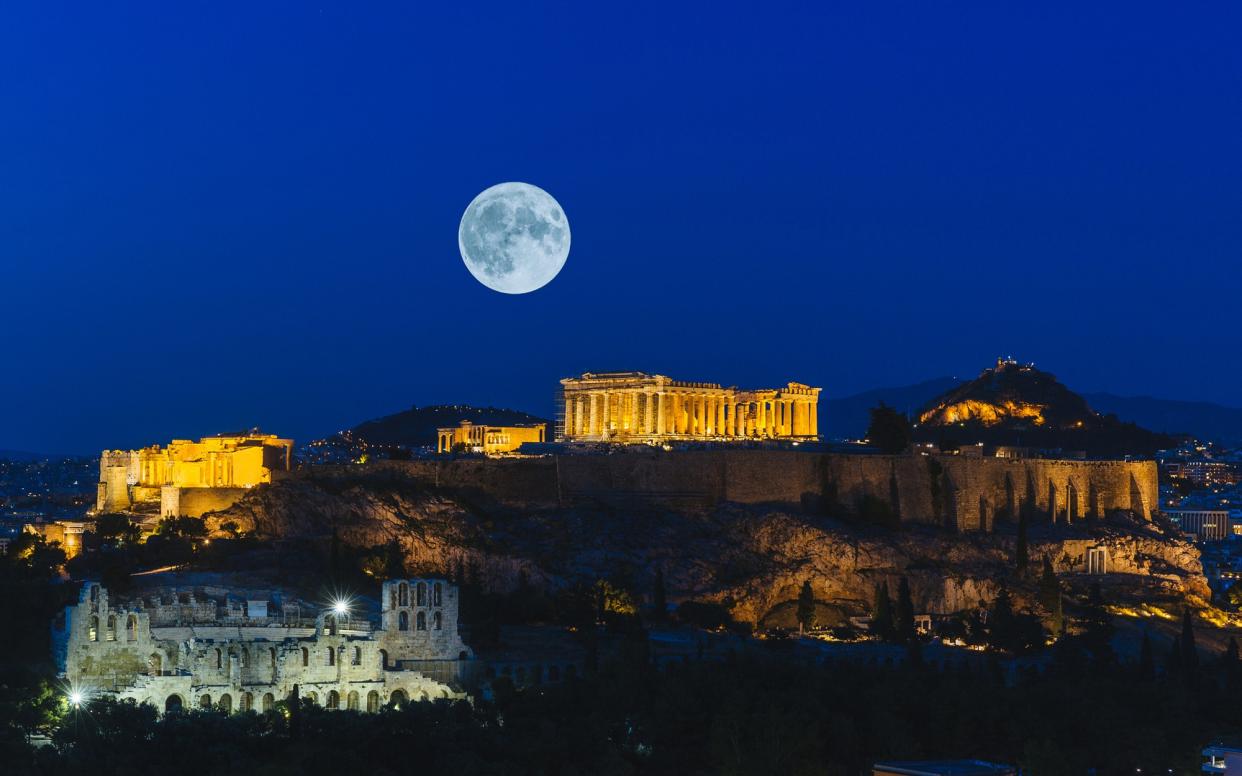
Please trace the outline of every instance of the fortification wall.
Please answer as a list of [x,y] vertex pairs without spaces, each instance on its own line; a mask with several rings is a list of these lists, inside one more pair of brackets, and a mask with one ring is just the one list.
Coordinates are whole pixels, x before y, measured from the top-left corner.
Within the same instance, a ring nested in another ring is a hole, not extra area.
[[[937,455],[864,455],[752,449],[748,450],[634,451],[613,454],[554,456],[526,459],[470,459],[435,461],[387,461],[367,466],[372,473],[403,477],[522,508],[549,508],[594,502],[620,507],[709,507],[725,501],[747,504],[772,504],[815,511],[855,511],[865,502],[885,505],[901,520],[931,523],[962,530],[990,530],[997,519],[1014,519],[1025,509],[1030,517],[1063,522],[1128,509],[1148,520],[1158,501],[1157,476],[1155,462],[1052,460],[1018,460]],[[335,476],[357,471],[357,467],[312,467],[311,476]]]
[[160,516],[200,517],[205,513],[229,508],[243,497],[248,490],[247,488],[180,488],[173,486],[163,486],[160,495]]

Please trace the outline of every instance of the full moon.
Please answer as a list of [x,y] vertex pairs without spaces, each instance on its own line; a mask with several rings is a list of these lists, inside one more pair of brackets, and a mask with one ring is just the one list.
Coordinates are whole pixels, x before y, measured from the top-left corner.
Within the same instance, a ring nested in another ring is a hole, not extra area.
[[467,208],[461,220],[458,235],[460,252],[466,267],[479,282],[495,291],[511,294],[523,294],[539,289],[552,280],[565,264],[570,249],[570,231],[567,217],[555,199],[542,189],[526,183],[508,182],[492,186],[477,195]]

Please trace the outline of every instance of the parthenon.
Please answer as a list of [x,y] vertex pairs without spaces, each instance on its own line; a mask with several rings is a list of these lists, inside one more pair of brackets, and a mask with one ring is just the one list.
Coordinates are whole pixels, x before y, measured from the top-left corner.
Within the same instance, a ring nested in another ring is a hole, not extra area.
[[604,441],[628,443],[655,443],[668,440],[753,440],[764,439],[813,440],[818,438],[818,398],[821,389],[790,381],[785,388],[745,390],[703,382],[687,382],[641,372],[590,373],[563,379],[556,430],[559,441]]

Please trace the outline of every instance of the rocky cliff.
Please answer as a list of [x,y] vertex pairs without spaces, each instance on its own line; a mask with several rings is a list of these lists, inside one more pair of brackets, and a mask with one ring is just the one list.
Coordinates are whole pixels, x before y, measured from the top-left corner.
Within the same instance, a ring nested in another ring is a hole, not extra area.
[[[655,568],[663,567],[670,600],[703,600],[724,603],[739,620],[756,623],[795,597],[804,580],[810,580],[818,598],[849,614],[866,611],[878,581],[888,581],[894,589],[900,576],[909,578],[917,609],[950,613],[994,598],[998,584],[1007,584],[1022,599],[1033,583],[1013,575],[1013,532],[959,534],[924,525],[888,530],[776,506],[720,502],[707,509],[644,505],[627,508],[605,503],[522,509],[392,472],[363,469],[331,477],[294,477],[257,488],[230,509],[207,516],[213,531],[230,522],[262,539],[314,539],[336,535],[347,544],[366,548],[398,541],[413,573],[443,573],[459,565],[475,565],[494,589],[512,589],[523,574],[533,582],[553,587],[603,578],[613,580],[642,595],[650,590]],[[1046,554],[1069,582],[1081,578],[1087,547],[1107,546],[1112,574],[1109,579],[1118,599],[1207,597],[1207,588],[1195,548],[1147,523],[1115,515],[1109,520],[1033,527],[1031,538],[1033,565]]]

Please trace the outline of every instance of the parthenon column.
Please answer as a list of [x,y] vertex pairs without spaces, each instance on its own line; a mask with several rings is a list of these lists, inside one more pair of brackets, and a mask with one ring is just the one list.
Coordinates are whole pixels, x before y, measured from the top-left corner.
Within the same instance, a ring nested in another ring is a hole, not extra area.
[[814,436],[818,436],[817,410],[818,404],[816,401],[809,402],[810,408],[810,413],[809,418],[810,424],[809,431],[809,435]]
[[643,429],[644,433],[649,435],[654,432],[655,424],[655,412],[654,410],[655,392],[644,392],[645,406],[645,423]]
[[667,395],[663,393],[658,393],[654,395],[656,403],[656,420],[655,433],[662,436],[665,432],[665,421],[666,403]]

